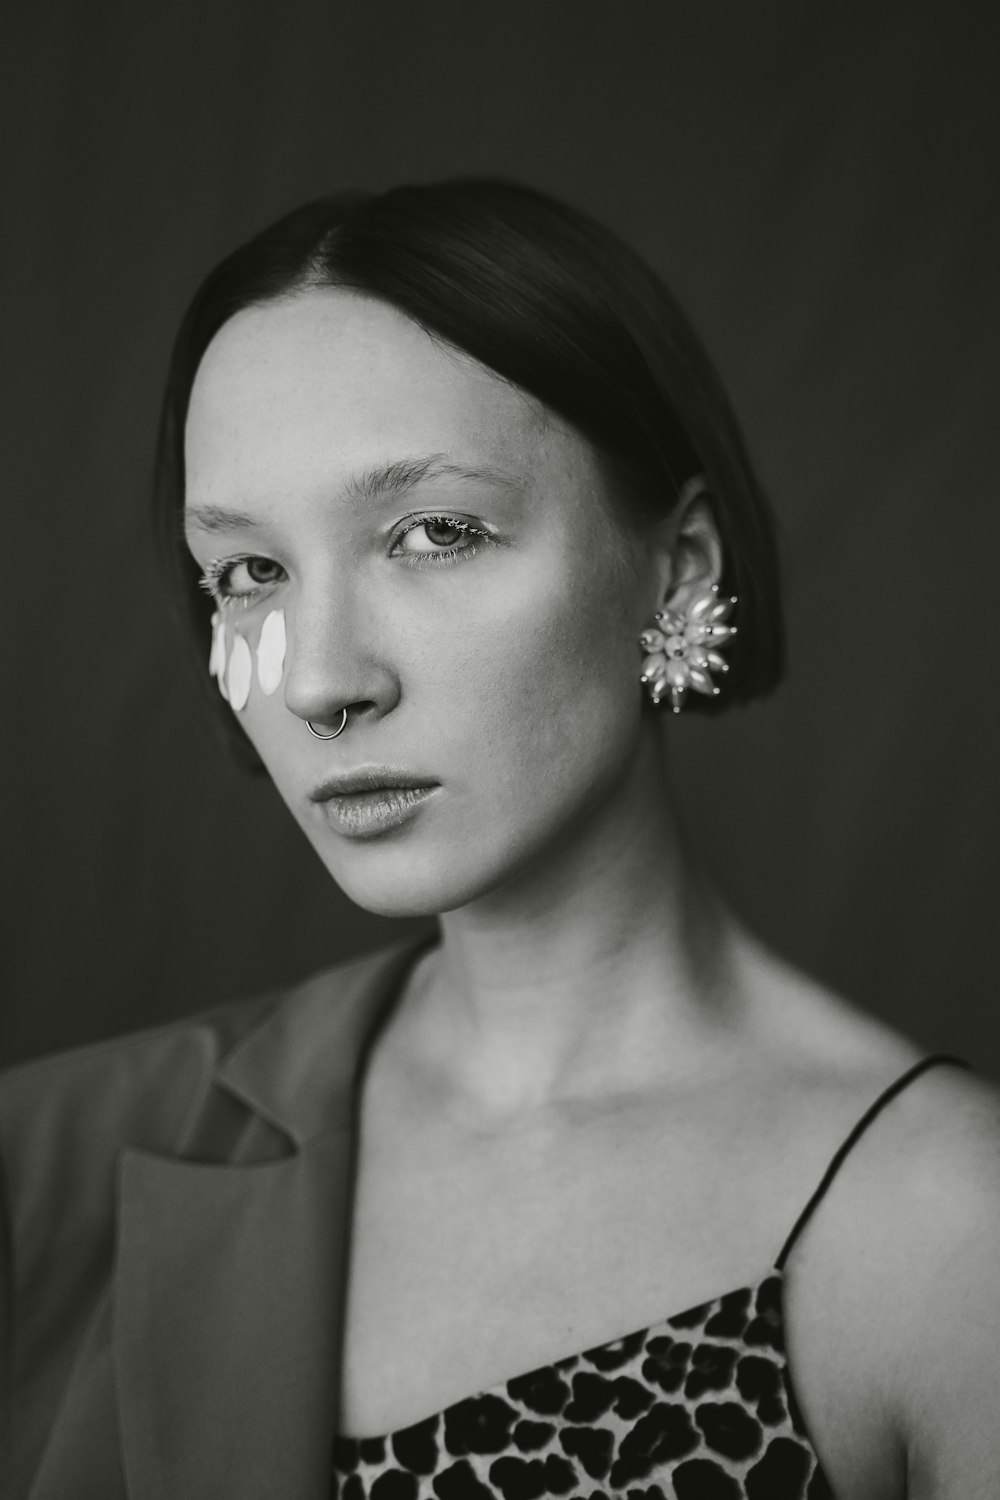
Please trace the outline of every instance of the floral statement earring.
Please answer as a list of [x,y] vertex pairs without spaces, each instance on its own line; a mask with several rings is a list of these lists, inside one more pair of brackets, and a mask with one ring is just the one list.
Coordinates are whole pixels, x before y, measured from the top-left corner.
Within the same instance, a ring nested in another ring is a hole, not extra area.
[[728,664],[719,652],[738,629],[726,623],[737,598],[719,599],[717,584],[698,591],[683,609],[669,608],[654,615],[658,625],[642,633],[638,641],[645,654],[640,681],[647,686],[652,703],[657,704],[669,693],[673,712],[680,712],[689,689],[710,696],[718,696],[720,689],[712,680],[712,671],[728,671]]

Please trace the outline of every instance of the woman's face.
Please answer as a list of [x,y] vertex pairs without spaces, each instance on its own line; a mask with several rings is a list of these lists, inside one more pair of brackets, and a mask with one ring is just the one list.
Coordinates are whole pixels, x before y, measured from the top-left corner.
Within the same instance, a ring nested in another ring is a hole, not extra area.
[[[379,300],[349,291],[322,289],[240,312],[221,329],[204,356],[192,392],[186,434],[186,522],[192,554],[215,574],[221,593],[242,597],[222,607],[230,651],[236,634],[254,651],[267,616],[283,610],[287,646],[279,685],[266,694],[255,675],[239,719],[288,806],[336,882],[360,906],[396,917],[449,911],[501,888],[580,828],[622,779],[639,742],[642,696],[638,639],[656,602],[653,572],[613,518],[606,483],[588,443],[539,403]],[[383,768],[437,784],[403,821],[375,828],[311,795],[326,778]],[[344,733],[323,742],[307,732],[306,720],[328,733],[350,709]],[[379,486],[363,478],[391,466]]]

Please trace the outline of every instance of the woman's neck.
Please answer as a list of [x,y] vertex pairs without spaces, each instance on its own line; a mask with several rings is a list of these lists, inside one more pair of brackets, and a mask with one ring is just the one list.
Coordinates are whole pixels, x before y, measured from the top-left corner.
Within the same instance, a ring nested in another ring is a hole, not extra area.
[[498,892],[441,918],[442,942],[422,960],[383,1040],[414,1086],[465,1123],[486,1129],[534,1118],[549,1106],[605,1102],[667,1078],[688,1080],[706,1063],[721,1036],[732,1036],[738,1025],[731,922],[686,851],[658,756],[641,755],[633,776],[567,840],[563,849]]

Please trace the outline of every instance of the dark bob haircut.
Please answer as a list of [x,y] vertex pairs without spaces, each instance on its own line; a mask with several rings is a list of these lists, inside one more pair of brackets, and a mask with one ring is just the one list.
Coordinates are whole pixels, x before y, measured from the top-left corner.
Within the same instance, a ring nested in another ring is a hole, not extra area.
[[173,349],[161,415],[154,486],[157,553],[165,567],[171,599],[196,640],[198,673],[228,745],[243,766],[260,773],[264,765],[206,672],[212,602],[197,585],[199,571],[183,542],[184,428],[195,373],[211,339],[239,311],[314,288],[348,288],[377,297],[525,391],[572,425],[592,446],[635,519],[668,514],[685,480],[704,474],[724,549],[723,591],[738,595],[738,631],[728,652],[730,668],[718,699],[691,695],[686,708],[711,713],[769,692],[783,673],[784,634],[773,523],[728,397],[695,331],[661,279],[634,250],[590,216],[522,183],[495,177],[461,177],[433,183],[399,186],[380,194],[352,189],[311,201],[285,215],[230,254],[203,280],[183,317]]

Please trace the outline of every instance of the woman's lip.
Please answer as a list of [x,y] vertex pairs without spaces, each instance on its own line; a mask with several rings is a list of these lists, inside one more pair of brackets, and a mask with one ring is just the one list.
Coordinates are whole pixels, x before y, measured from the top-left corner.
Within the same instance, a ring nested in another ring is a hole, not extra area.
[[438,784],[435,780],[414,772],[387,767],[371,766],[346,773],[330,775],[308,793],[310,801],[319,802],[335,796],[340,797],[379,791],[385,789],[408,789],[412,787],[430,787]]
[[386,787],[369,791],[330,795],[320,804],[321,810],[329,824],[339,832],[354,838],[370,838],[403,825],[416,815],[427,800],[440,790],[440,786],[422,787]]

